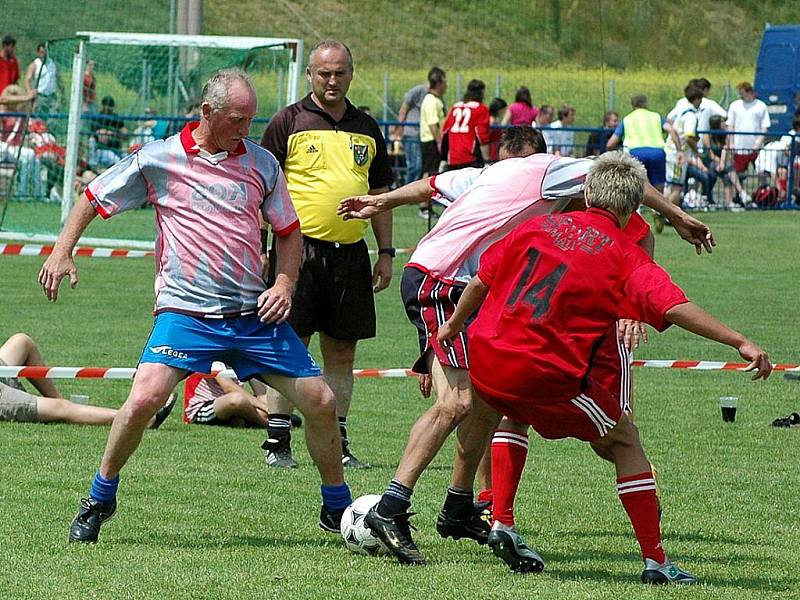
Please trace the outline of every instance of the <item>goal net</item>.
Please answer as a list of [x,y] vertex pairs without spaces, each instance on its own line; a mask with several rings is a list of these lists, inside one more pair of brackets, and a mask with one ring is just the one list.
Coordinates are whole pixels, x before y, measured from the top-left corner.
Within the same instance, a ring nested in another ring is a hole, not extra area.
[[[259,101],[259,111],[250,134],[258,139],[270,116],[299,97],[303,43],[300,39],[96,32],[78,32],[75,38],[50,41],[41,78],[55,74],[54,95],[37,99],[33,105],[20,106],[2,120],[25,133],[17,159],[0,163],[0,240],[12,238],[46,242],[55,238],[81,188],[95,175],[145,143],[178,132],[187,121],[198,117],[198,102],[203,84],[213,72],[223,68],[240,67],[253,77]],[[146,248],[154,238],[153,216],[145,209],[124,214],[108,223],[93,223],[86,236],[100,239],[93,243]]]

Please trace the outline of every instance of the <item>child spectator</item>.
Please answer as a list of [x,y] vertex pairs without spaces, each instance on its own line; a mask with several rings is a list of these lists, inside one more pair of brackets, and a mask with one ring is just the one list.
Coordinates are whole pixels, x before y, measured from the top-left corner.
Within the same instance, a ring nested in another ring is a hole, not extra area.
[[539,109],[533,105],[530,90],[526,86],[522,86],[517,89],[514,102],[509,107],[501,123],[504,125],[521,126],[532,126],[539,113]]

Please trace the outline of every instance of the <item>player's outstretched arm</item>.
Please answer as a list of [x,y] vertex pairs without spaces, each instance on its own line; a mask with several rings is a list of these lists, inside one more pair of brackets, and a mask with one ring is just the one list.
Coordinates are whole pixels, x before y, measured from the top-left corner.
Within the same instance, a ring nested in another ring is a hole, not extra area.
[[462,330],[467,319],[482,304],[488,293],[489,288],[478,276],[474,276],[465,289],[457,304],[454,312],[450,319],[440,326],[437,335],[437,339],[439,343],[445,345]]
[[58,296],[58,289],[63,278],[69,275],[71,287],[75,288],[78,282],[77,269],[72,257],[72,253],[82,234],[91,221],[95,218],[97,212],[84,193],[80,197],[73,208],[52,252],[45,262],[39,273],[38,281],[48,299],[55,302]]
[[694,246],[698,255],[702,254],[704,248],[706,252],[711,253],[716,241],[709,227],[699,220],[686,213],[681,209],[667,200],[661,193],[648,183],[645,183],[645,191],[644,204],[660,213],[669,220],[682,238]]
[[687,302],[678,305],[668,310],[665,317],[669,322],[698,335],[736,348],[743,359],[750,361],[745,370],[749,372],[755,372],[752,379],[767,379],[773,368],[765,351],[738,332],[730,328],[692,302]]
[[417,204],[431,201],[433,191],[429,182],[431,178],[426,178],[382,194],[347,197],[341,201],[336,211],[344,220],[357,219],[366,219],[404,204]]

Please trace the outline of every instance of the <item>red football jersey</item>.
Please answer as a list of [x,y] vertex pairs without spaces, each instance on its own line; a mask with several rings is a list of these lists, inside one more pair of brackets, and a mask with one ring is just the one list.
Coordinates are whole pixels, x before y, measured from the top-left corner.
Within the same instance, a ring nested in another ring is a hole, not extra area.
[[448,153],[446,159],[449,165],[453,166],[469,164],[476,162],[479,151],[479,146],[489,142],[489,112],[487,106],[477,101],[462,102],[454,103],[450,110],[443,126],[443,133],[448,135]]
[[588,371],[598,341],[619,318],[629,318],[647,322],[660,331],[670,326],[663,316],[671,308],[687,301],[685,294],[655,262],[620,229],[614,215],[602,209],[591,208],[584,213],[576,212],[535,217],[489,248],[481,257],[478,276],[490,289],[474,323],[468,328],[471,378],[501,399],[534,398],[544,402],[570,399],[580,393],[582,381]]

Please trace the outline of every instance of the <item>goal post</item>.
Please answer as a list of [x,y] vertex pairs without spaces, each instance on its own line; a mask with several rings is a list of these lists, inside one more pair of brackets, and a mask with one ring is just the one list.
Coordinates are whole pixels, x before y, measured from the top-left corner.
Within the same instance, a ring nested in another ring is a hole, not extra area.
[[[222,68],[241,67],[253,76],[259,98],[259,117],[269,117],[274,110],[297,101],[300,94],[303,41],[295,38],[251,37],[106,32],[77,32],[75,39],[65,40],[74,50],[72,61],[61,204],[61,225],[65,222],[73,202],[73,192],[78,166],[89,142],[82,145],[85,123],[92,120],[92,110],[86,110],[84,91],[84,73],[88,60],[97,62],[97,97],[118,94],[127,98],[127,109],[116,112],[122,117],[138,117],[147,111],[173,124],[185,116],[177,107],[199,97],[199,86],[214,72]],[[61,51],[61,63],[66,67],[68,63],[66,55]]]

